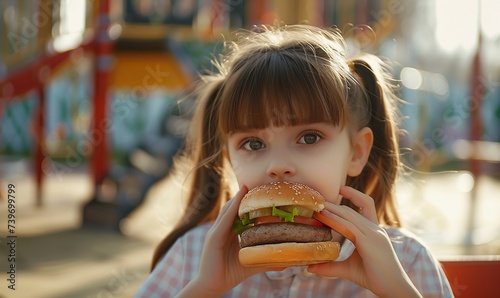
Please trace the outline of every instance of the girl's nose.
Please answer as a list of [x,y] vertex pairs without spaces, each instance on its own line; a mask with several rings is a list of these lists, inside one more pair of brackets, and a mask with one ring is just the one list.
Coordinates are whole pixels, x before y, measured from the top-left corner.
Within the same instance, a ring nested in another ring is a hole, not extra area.
[[272,160],[267,169],[267,173],[270,178],[278,180],[283,180],[290,177],[294,176],[296,174],[296,170],[294,164],[293,166],[293,162],[289,160],[287,161],[283,159],[275,159],[273,160]]

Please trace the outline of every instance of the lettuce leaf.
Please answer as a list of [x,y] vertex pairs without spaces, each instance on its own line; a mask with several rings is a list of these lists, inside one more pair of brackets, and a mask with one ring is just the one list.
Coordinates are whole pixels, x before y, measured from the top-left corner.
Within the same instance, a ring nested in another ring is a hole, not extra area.
[[253,226],[253,224],[254,220],[249,218],[249,214],[247,212],[241,220],[237,215],[236,217],[233,223],[233,224],[232,228],[235,234],[239,235],[244,231],[252,226]]
[[295,207],[291,213],[284,210],[278,209],[273,205],[272,210],[272,214],[273,216],[277,216],[281,219],[280,220],[287,222],[294,222],[294,217],[298,215],[298,211]]
[[[239,235],[243,232],[254,225],[254,219],[250,219],[247,212],[241,220],[237,215],[234,221],[232,228],[235,234]],[[273,204],[272,211],[272,215],[279,217],[281,221],[288,222],[294,222],[294,217],[298,215],[298,211],[295,207],[291,213],[277,208]]]

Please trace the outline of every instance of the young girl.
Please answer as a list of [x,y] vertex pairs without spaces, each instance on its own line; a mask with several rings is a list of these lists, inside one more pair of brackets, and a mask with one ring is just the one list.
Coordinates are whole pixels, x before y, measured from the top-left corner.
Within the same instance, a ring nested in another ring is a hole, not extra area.
[[[262,27],[239,36],[239,42],[232,44],[218,65],[220,72],[204,79],[188,145],[188,153],[193,163],[192,180],[188,209],[179,225],[157,248],[153,261],[152,272],[138,293],[136,297],[391,297],[452,297],[451,289],[440,265],[427,248],[412,235],[401,228],[394,197],[395,180],[400,167],[394,104],[395,98],[380,59],[367,55],[350,60],[345,55],[344,43],[339,31],[302,25],[274,27]],[[340,258],[332,262],[300,267],[278,268],[244,268],[238,261],[239,241],[231,229],[240,201],[248,189],[273,181],[291,181],[306,184],[319,191],[328,201],[322,214],[342,225],[355,235],[355,243],[343,239]],[[235,177],[240,190],[230,200],[231,177]]]

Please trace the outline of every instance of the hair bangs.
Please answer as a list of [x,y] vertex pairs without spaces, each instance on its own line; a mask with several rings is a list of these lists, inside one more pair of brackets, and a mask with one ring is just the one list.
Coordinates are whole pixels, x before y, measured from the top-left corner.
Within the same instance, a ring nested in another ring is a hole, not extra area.
[[339,86],[342,82],[329,66],[321,63],[321,58],[317,58],[315,63],[311,63],[311,59],[304,59],[304,52],[300,55],[294,55],[289,52],[272,50],[262,55],[255,55],[257,58],[252,61],[247,60],[235,66],[220,94],[220,127],[224,133],[256,129],[263,129],[270,126],[278,127],[323,122],[339,125],[343,127],[346,123],[345,107],[346,103],[345,94],[339,94]]

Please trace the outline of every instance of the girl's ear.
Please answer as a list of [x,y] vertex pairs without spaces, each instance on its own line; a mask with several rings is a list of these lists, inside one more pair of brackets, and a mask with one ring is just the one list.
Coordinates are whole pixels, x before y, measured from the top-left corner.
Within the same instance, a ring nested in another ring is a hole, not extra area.
[[366,164],[370,154],[371,149],[373,145],[373,134],[372,130],[368,127],[364,127],[355,134],[354,136],[352,148],[353,152],[352,153],[350,164],[347,174],[352,177],[358,176],[362,171]]

